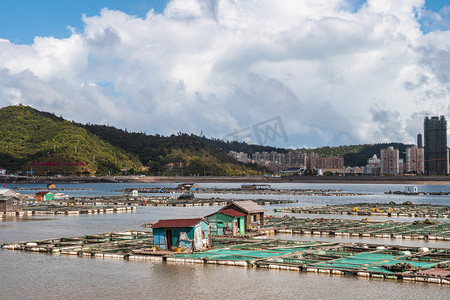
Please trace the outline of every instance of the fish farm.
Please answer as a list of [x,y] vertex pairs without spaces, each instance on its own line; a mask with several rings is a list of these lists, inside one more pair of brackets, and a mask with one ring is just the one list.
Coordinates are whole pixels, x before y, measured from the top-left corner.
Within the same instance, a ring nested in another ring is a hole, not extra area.
[[266,219],[266,227],[274,227],[274,233],[324,236],[347,237],[362,237],[381,238],[404,239],[435,240],[441,240],[450,241],[450,223],[442,223],[432,220],[408,222],[379,221],[369,220],[360,220],[330,219],[319,218],[313,219],[300,219],[292,217],[286,217],[282,218],[270,218]]
[[2,249],[30,251],[57,254],[62,254],[93,258],[115,258],[119,259],[161,261],[167,263],[192,263],[286,270],[301,272],[322,273],[327,275],[356,276],[389,280],[399,280],[445,284],[450,284],[450,249],[401,246],[388,246],[372,244],[354,243],[290,241],[282,240],[260,240],[248,238],[217,238],[213,240],[214,248],[206,251],[185,253],[170,251],[160,251],[154,246],[151,232],[141,231],[129,231],[123,232],[89,235],[78,237],[64,237],[49,240],[3,244]]
[[69,203],[61,204],[56,204],[52,203],[38,204],[23,204],[20,210],[16,210],[12,211],[4,212],[0,215],[0,219],[4,216],[20,216],[43,215],[68,215],[91,214],[103,214],[124,212],[135,211],[137,208],[137,206],[127,205],[104,205],[96,206],[91,204],[89,205],[70,205]]
[[275,212],[288,213],[311,214],[323,214],[346,215],[371,216],[396,217],[406,217],[429,218],[450,218],[450,205],[444,205],[414,204],[408,201],[401,204],[397,204],[393,202],[389,203],[360,203],[335,205],[319,206],[295,207],[275,209]]
[[[218,206],[225,205],[232,200],[216,198],[204,198],[180,199],[176,197],[160,196],[139,196],[135,197],[115,196],[99,196],[95,197],[72,197],[65,199],[56,200],[47,202],[48,203],[60,205],[67,205],[71,203],[74,203],[79,206],[159,206],[173,206],[180,207],[203,206]],[[260,205],[286,204],[293,203],[297,203],[298,200],[261,199],[250,199]],[[26,199],[21,202],[27,204],[34,204],[36,203],[35,199]],[[246,199],[238,199],[242,201]]]
[[188,189],[164,187],[158,188],[146,188],[130,188],[111,191],[113,192],[122,193],[128,190],[136,190],[139,194],[152,193],[175,193],[194,192],[197,194],[250,194],[273,195],[297,195],[320,196],[350,196],[373,195],[373,193],[366,193],[344,192],[342,190],[330,189],[285,189],[263,188],[196,188],[193,190]]

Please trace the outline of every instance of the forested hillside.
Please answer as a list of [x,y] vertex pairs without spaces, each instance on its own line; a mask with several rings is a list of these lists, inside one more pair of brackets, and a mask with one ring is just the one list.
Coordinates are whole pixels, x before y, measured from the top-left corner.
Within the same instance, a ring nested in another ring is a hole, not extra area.
[[[268,151],[286,152],[292,150],[273,147],[246,144],[241,142],[228,142],[182,133],[170,136],[150,135],[132,132],[105,125],[79,124],[65,120],[50,113],[39,111],[27,106],[19,105],[0,108],[0,166],[12,171],[33,172],[34,175],[75,174],[105,175],[110,174],[185,175],[227,175],[234,176],[263,174],[268,170],[255,164],[245,165],[226,155],[230,150],[249,153]],[[400,149],[400,156],[404,158],[404,153],[407,145],[399,143],[326,147],[314,149],[299,149],[294,151],[315,152],[321,156],[344,156],[345,166],[362,166],[375,154],[379,155],[381,149],[391,146]]]
[[144,133],[137,133],[129,132],[109,126],[88,124],[84,125],[87,130],[114,145],[123,149],[129,153],[137,156],[143,164],[148,168],[147,174],[156,175],[166,175],[170,174],[185,175],[195,174],[202,175],[229,175],[238,176],[246,174],[258,174],[258,171],[264,171],[264,168],[254,165],[244,165],[229,156],[217,146],[207,143],[196,135],[180,133],[166,137],[158,135],[148,135]]
[[139,160],[131,156],[121,149],[106,142],[78,125],[46,112],[41,112],[27,106],[20,105],[4,107],[0,111],[0,165],[10,171],[32,172],[36,175],[73,174],[98,174],[119,173],[129,168],[141,168],[142,165]]

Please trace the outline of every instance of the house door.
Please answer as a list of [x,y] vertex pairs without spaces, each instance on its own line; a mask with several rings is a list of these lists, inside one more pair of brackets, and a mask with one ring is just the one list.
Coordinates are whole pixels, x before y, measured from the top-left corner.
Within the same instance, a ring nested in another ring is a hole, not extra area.
[[238,233],[239,228],[238,227],[238,221],[234,220],[236,221],[233,221],[233,236],[236,236]]
[[166,236],[166,250],[171,250],[172,248],[172,230],[166,230],[165,234]]

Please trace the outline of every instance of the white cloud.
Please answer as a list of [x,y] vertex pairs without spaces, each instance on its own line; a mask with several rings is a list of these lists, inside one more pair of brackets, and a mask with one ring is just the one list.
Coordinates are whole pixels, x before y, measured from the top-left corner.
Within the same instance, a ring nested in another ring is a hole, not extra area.
[[[450,31],[441,30],[422,33],[418,19],[423,16],[423,0],[397,1],[370,0],[357,10],[350,9],[352,1],[337,0],[303,1],[247,0],[243,1],[219,0],[172,0],[161,15],[148,11],[145,19],[105,9],[93,17],[82,16],[86,26],[81,32],[72,31],[70,38],[37,37],[32,45],[16,45],[0,38],[0,106],[21,102],[80,122],[105,123],[130,130],[167,134],[183,131],[222,137],[236,129],[243,129],[277,116],[281,117],[289,138],[289,144],[316,146],[394,141],[413,142],[426,114],[445,114],[450,117],[449,97]],[[286,146],[281,139],[274,144]]]

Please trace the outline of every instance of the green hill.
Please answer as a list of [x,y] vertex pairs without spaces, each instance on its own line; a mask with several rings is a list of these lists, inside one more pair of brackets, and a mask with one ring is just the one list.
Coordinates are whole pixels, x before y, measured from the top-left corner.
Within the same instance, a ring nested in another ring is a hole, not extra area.
[[253,165],[245,165],[238,162],[216,145],[210,144],[206,142],[201,138],[195,135],[191,134],[180,133],[166,137],[158,135],[148,135],[144,133],[132,133],[110,126],[89,124],[84,126],[87,130],[114,145],[138,157],[142,163],[147,169],[146,173],[152,175],[209,175],[213,176],[218,175],[241,176],[245,174],[255,175],[266,170],[262,167]]
[[37,175],[72,174],[113,174],[133,168],[140,168],[141,164],[139,160],[131,156],[121,149],[106,142],[78,125],[46,112],[41,112],[27,106],[19,105],[0,108],[0,165],[11,171],[21,171],[25,174],[28,170]]
[[[0,165],[10,171],[20,171],[24,174],[32,170],[35,175],[73,174],[110,175],[138,173],[152,175],[219,175],[240,176],[245,174],[254,175],[268,172],[265,168],[254,165],[245,165],[228,156],[227,152],[231,150],[249,153],[267,151],[287,152],[287,149],[248,144],[239,142],[229,142],[181,133],[167,137],[158,135],[148,135],[144,133],[129,132],[109,126],[88,124],[84,125],[68,121],[47,112],[42,112],[26,106],[20,105],[0,108]],[[344,156],[345,166],[362,166],[375,154],[379,155],[380,149],[392,146],[400,150],[400,156],[403,157],[407,145],[398,143],[388,144],[356,145],[310,149],[297,149],[301,151],[315,152],[322,156]]]

